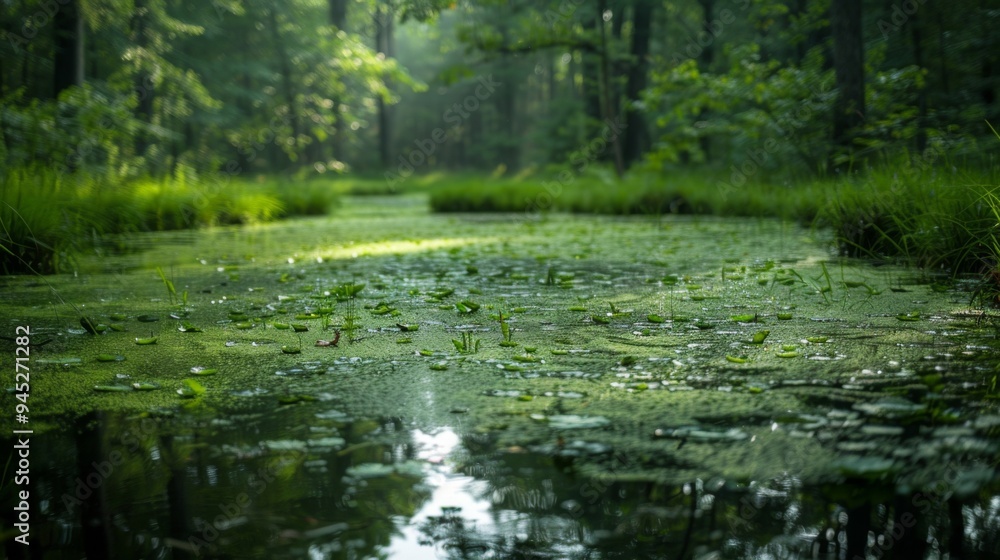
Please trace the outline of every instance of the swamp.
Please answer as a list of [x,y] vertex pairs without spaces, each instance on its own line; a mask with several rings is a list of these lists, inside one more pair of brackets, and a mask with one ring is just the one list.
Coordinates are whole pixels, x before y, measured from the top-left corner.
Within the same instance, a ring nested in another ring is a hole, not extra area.
[[32,0],[0,4],[5,41],[0,47],[0,409],[0,537],[4,558],[679,560],[771,559],[987,559],[1000,557],[1000,240],[1000,190],[997,5],[961,0],[955,10],[931,3],[603,0],[218,0]]

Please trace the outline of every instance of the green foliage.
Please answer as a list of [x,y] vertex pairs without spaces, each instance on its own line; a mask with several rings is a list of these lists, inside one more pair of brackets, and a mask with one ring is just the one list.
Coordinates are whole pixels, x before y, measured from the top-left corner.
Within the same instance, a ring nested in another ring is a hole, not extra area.
[[274,180],[265,182],[231,181],[226,184],[195,180],[139,180],[110,183],[103,177],[83,172],[64,173],[48,168],[33,166],[3,170],[0,174],[0,267],[5,273],[26,272],[52,272],[71,265],[72,254],[100,241],[100,237],[107,234],[177,229],[232,224],[260,223],[299,213],[312,214],[331,207],[335,202],[335,189],[328,183],[316,181],[299,184]]

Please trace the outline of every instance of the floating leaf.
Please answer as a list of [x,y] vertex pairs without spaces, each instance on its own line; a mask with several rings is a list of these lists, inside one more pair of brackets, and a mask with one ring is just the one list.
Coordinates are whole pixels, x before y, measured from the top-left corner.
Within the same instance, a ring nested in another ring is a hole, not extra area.
[[738,322],[756,322],[757,318],[757,314],[740,314],[731,316],[731,320]]
[[79,321],[80,325],[90,334],[98,334],[98,323],[92,319],[85,317],[81,317]]
[[777,315],[777,319],[782,320],[790,320],[794,317],[792,313],[778,313]]
[[294,332],[307,332],[309,327],[303,324],[292,324],[291,326]]
[[276,329],[282,330],[286,330],[291,328],[291,325],[284,323],[276,322],[271,325]]
[[665,322],[664,318],[658,315],[654,314],[650,314],[648,315],[647,316],[647,321],[653,323],[663,323]]
[[151,382],[136,382],[132,384],[132,389],[139,391],[148,391],[158,389],[161,387],[159,384]]
[[181,382],[185,385],[183,388],[178,390],[179,395],[186,396],[180,392],[183,391],[191,396],[200,396],[205,394],[206,390],[200,383],[193,379],[185,379]]
[[140,322],[154,322],[159,321],[159,317],[151,315],[140,315],[135,319]]
[[828,337],[824,336],[816,336],[812,337],[807,337],[806,340],[807,342],[816,344],[820,343],[824,343],[828,341]]
[[177,328],[180,332],[187,333],[199,333],[203,330],[199,328],[188,322],[182,322],[181,326]]
[[285,345],[281,347],[281,351],[286,354],[297,354],[301,353],[301,347],[293,347]]
[[397,323],[396,326],[403,332],[414,332],[420,329],[418,324],[407,324]]
[[798,357],[800,353],[793,351],[786,351],[784,352],[780,352],[776,354],[777,357],[784,358],[791,358]]
[[106,354],[99,354],[96,359],[100,362],[118,362],[126,360],[125,356],[120,355]]
[[610,320],[606,316],[594,314],[590,316],[590,317],[593,322],[597,324],[609,324]]
[[556,429],[580,429],[604,427],[610,425],[611,421],[602,416],[557,415],[548,417],[550,427]]
[[747,362],[747,358],[746,357],[742,357],[730,355],[727,355],[726,358],[729,362],[742,364]]
[[146,338],[136,338],[134,342],[138,345],[149,345],[156,344],[157,340],[157,337],[150,337]]
[[125,385],[95,385],[94,390],[98,392],[132,392],[132,387]]
[[442,362],[438,363],[432,364],[428,367],[432,370],[437,371],[443,371],[448,369],[448,367],[446,363]]
[[913,312],[909,313],[896,315],[896,320],[907,322],[911,322],[920,320],[920,312]]
[[751,341],[752,344],[762,344],[770,334],[770,330],[762,330],[755,333],[754,334]]
[[217,368],[206,368],[198,366],[191,368],[191,373],[196,375],[203,376],[207,376],[214,375],[219,372]]

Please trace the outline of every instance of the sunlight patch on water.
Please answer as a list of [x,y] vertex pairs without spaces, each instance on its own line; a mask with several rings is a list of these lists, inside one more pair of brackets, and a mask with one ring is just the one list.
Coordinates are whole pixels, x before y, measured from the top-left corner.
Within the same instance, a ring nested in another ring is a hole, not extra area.
[[346,245],[329,250],[324,249],[313,251],[308,257],[314,260],[320,258],[324,260],[355,258],[365,256],[377,256],[416,253],[479,244],[490,244],[499,242],[501,238],[493,237],[483,237],[481,238],[449,238],[406,240],[390,240]]
[[434,465],[423,482],[433,489],[430,497],[411,519],[397,519],[399,530],[384,551],[388,558],[403,558],[415,560],[445,558],[448,552],[428,542],[426,534],[419,529],[423,525],[449,516],[460,515],[464,523],[472,524],[480,531],[491,532],[495,525],[491,511],[491,502],[480,497],[486,494],[486,482],[454,472],[453,468],[443,462],[444,458],[453,453],[460,445],[460,437],[450,428],[444,428],[432,433],[426,433],[418,429],[412,432],[413,441],[418,450],[417,457]]

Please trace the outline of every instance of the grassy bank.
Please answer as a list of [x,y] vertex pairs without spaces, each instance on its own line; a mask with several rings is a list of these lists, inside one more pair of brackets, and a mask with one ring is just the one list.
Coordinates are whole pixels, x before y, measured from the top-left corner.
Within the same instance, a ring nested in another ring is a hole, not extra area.
[[666,174],[634,173],[619,181],[609,174],[591,173],[572,177],[571,181],[559,181],[557,177],[528,177],[504,179],[481,179],[474,185],[465,180],[445,182],[431,192],[431,207],[438,212],[512,212],[531,215],[551,211],[631,215],[690,214],[775,217],[834,229],[840,251],[851,256],[891,259],[949,273],[994,271],[1000,258],[1000,247],[994,238],[996,225],[1000,219],[1000,173],[997,169],[963,172],[947,166],[927,167],[905,163],[846,178],[772,182],[752,179],[740,184],[707,170],[694,173]]
[[84,249],[101,235],[145,231],[171,230],[222,225],[259,223],[296,215],[317,215],[326,213],[336,201],[337,190],[328,182],[273,179],[215,178],[199,180],[143,180],[121,183],[106,180],[99,176],[80,174],[67,175],[41,168],[6,170],[0,177],[0,273],[51,272],[63,269],[74,252]]

